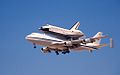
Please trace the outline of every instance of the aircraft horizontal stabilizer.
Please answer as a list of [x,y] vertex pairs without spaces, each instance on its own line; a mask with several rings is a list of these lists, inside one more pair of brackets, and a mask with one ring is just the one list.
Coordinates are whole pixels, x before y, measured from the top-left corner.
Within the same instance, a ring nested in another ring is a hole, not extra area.
[[92,39],[96,39],[107,38],[109,36],[106,35],[104,36],[93,37]]
[[106,46],[108,46],[108,44],[101,44],[97,47],[100,48]]

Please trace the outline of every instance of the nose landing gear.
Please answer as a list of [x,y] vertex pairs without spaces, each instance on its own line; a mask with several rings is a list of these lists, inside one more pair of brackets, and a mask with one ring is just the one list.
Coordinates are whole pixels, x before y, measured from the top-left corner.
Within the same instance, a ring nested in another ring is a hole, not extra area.
[[56,55],[59,55],[59,52],[57,51],[55,51]]
[[36,48],[36,44],[34,43],[32,44],[34,45],[33,48]]

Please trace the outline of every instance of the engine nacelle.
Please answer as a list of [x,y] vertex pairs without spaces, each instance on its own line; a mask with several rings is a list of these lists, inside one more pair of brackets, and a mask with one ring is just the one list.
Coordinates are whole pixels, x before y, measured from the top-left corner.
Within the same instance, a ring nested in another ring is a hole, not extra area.
[[66,41],[64,44],[67,46],[72,46],[72,42],[70,41]]
[[95,42],[95,40],[90,38],[86,38],[88,39],[82,39],[81,43],[91,43]]
[[51,52],[49,48],[48,47],[44,47],[40,49],[45,53],[50,53]]

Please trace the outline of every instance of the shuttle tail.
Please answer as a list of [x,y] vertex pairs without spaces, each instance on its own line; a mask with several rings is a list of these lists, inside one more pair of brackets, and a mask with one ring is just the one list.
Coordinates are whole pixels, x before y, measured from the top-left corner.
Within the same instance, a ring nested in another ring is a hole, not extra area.
[[69,29],[73,31],[76,30],[77,30],[80,25],[80,22],[77,22]]

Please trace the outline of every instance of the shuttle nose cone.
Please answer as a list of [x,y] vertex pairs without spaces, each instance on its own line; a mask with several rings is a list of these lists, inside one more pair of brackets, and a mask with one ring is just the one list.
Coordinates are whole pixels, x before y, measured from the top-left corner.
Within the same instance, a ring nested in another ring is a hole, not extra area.
[[40,27],[39,29],[38,27],[38,30],[42,30],[43,28],[44,27]]

